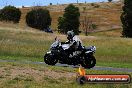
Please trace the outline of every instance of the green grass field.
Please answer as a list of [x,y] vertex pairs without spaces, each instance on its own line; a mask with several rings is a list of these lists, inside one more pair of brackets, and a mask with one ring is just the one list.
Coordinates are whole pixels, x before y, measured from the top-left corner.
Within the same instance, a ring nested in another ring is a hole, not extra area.
[[[128,84],[89,84],[81,85],[77,84],[76,79],[76,74],[79,68],[61,67],[44,65],[32,64],[28,64],[13,62],[0,62],[0,88],[81,88],[130,88],[132,87],[132,83]],[[66,41],[66,37],[65,35],[55,34],[49,34],[35,30],[29,30],[9,29],[0,29],[0,59],[7,60],[26,61],[32,61],[34,62],[43,61],[43,56],[49,48],[53,41],[56,36],[62,41]],[[97,60],[97,65],[100,66],[108,66],[115,67],[130,68],[132,67],[131,63],[132,63],[131,57],[132,57],[131,53],[132,51],[132,39],[120,38],[121,37],[102,36],[94,34],[91,34],[95,36],[88,36],[88,37],[80,35],[80,37],[82,41],[85,46],[94,45],[98,48],[97,49],[95,56]],[[88,74],[130,74],[132,77],[132,73],[124,72],[101,71],[95,70],[86,70],[87,75]]]
[[[6,59],[10,60],[10,59],[22,61],[43,61],[43,57],[44,55],[48,50],[53,41],[56,36],[62,41],[64,41],[66,40],[66,36],[65,35],[55,34],[49,34],[35,30],[31,30],[7,29],[0,29],[0,59]],[[97,52],[96,50],[95,56],[97,60],[97,65],[101,66],[105,66],[120,67],[130,68],[132,67],[131,62],[132,64],[132,53],[131,55],[132,49],[132,39],[128,38],[115,37],[109,36],[110,37],[103,35],[105,36],[96,35],[96,32],[95,34],[91,34],[95,36],[85,36],[81,35],[79,36],[85,46],[94,45],[97,47]]]
[[[97,83],[91,84],[87,84],[81,85],[77,84],[76,80],[76,76],[79,68],[52,66],[42,64],[22,63],[30,61],[35,62],[43,62],[43,57],[44,55],[48,50],[53,41],[56,36],[62,41],[66,41],[66,36],[58,33],[53,34],[49,34],[27,27],[25,23],[25,13],[27,13],[28,8],[23,8],[22,11],[22,17],[20,21],[20,24],[6,23],[4,22],[0,23],[0,78],[0,88],[132,88],[132,82],[129,84],[95,84]],[[91,11],[88,4],[85,5],[87,7],[89,15],[92,16],[93,21],[97,24],[99,28],[98,29],[104,30],[109,29],[113,28],[113,30],[94,33],[90,33],[89,36],[84,36],[84,33],[79,36],[85,46],[95,45],[97,48],[95,55],[97,62],[96,66],[118,67],[119,68],[132,68],[132,39],[128,38],[124,38],[120,37],[121,35],[121,31],[120,29],[114,30],[115,29],[111,26],[121,26],[120,21],[120,12],[121,6],[119,2],[119,4],[113,3],[96,3],[100,5],[100,7],[95,9],[92,5]],[[87,69],[85,74],[130,74],[132,78],[132,73],[128,72],[120,72],[101,70],[95,70]],[[56,31],[57,23],[57,18],[63,14],[63,12],[58,12],[51,11],[51,15],[53,19],[51,28]],[[84,4],[81,5],[81,12],[84,8]],[[7,62],[2,62],[2,60],[7,60]],[[13,60],[17,60],[14,62],[10,62]],[[116,9],[110,9],[114,7]],[[12,60],[11,61],[8,62],[8,60]],[[53,15],[56,14],[58,15]],[[103,15],[103,20],[102,18]]]
[[[0,77],[0,88],[81,88],[79,87],[84,88],[130,88],[132,87],[132,83],[128,84],[94,84],[89,84],[79,85],[76,81],[76,75],[78,68],[62,67],[51,66],[45,65],[39,65],[25,64],[11,63],[1,63],[0,61],[0,72],[1,70]],[[103,71],[92,70],[86,70],[86,73],[89,74],[123,74],[128,74],[128,73],[122,72]],[[129,73],[131,76],[132,76],[132,73]]]

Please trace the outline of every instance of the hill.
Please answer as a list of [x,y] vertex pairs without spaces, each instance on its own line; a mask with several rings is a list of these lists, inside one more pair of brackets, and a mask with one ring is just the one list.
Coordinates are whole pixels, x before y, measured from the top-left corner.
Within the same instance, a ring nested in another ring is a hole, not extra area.
[[[80,17],[80,21],[81,23],[84,19],[84,16],[90,17],[90,18],[94,24],[95,24],[99,27],[96,29],[101,30],[105,30],[112,29],[121,28],[120,16],[121,14],[122,9],[121,8],[121,2],[113,2],[109,3],[105,2],[100,3],[102,2],[98,3],[85,3],[73,4],[78,7],[79,7],[81,15]],[[58,17],[63,15],[65,7],[68,5],[66,4],[62,4],[64,5],[55,5],[45,6],[41,8],[45,8],[49,10],[50,12],[50,14],[52,18],[52,23],[51,28],[55,30],[57,29],[57,23],[58,23],[57,21]],[[25,20],[26,13],[32,9],[33,8],[37,8],[35,7],[26,7],[28,8],[24,7],[26,8],[21,8],[22,14],[21,18],[20,23],[19,22],[20,27],[24,28],[26,27]],[[81,30],[83,30],[82,25],[80,27]],[[85,7],[85,11],[84,13],[84,9]]]

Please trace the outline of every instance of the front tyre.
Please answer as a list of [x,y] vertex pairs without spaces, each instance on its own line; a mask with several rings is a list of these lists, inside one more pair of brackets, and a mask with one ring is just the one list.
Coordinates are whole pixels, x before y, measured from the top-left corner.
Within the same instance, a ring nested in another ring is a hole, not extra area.
[[90,57],[86,56],[84,59],[84,60],[81,65],[85,68],[88,68],[89,69],[94,67],[96,63],[96,60],[94,56],[88,56]]
[[50,53],[51,54],[45,54],[44,58],[44,62],[49,65],[55,65],[58,61],[58,59],[56,59],[56,56]]

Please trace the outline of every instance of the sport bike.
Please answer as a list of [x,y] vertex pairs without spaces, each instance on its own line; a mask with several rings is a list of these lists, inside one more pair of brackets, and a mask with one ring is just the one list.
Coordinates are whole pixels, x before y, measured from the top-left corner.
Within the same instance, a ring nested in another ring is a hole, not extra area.
[[54,41],[50,48],[48,52],[46,52],[46,54],[44,56],[44,62],[49,65],[55,65],[57,63],[72,65],[77,65],[81,64],[84,68],[89,68],[89,69],[95,66],[96,62],[96,60],[94,56],[95,50],[96,52],[96,48],[95,46],[91,46],[87,47],[83,46],[82,47],[81,49],[78,49],[71,53],[69,53],[69,51],[70,45],[68,44],[62,44],[60,41],[60,40],[55,39],[55,43]]

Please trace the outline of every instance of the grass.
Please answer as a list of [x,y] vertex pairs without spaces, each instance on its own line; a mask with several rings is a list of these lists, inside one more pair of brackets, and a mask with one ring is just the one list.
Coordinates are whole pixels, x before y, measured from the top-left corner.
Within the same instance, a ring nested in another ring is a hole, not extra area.
[[[32,64],[22,64],[15,62],[0,62],[0,88],[81,88],[132,88],[132,83],[128,84],[89,84],[81,85],[77,84],[76,79],[76,73],[78,70],[77,68],[63,67],[50,66],[46,65]],[[21,30],[18,28],[23,27],[20,29],[28,29],[28,28],[25,24],[25,18],[24,18],[29,9],[25,9],[27,10],[23,10],[21,19],[20,24],[15,25],[11,24],[0,23],[1,24],[0,33],[0,59],[9,60],[15,60],[19,62],[28,61],[38,62],[43,61],[43,57],[46,52],[47,52],[55,37],[58,36],[58,37],[61,41],[65,41],[66,39],[67,38],[63,35],[57,34],[49,34],[45,33],[35,30]],[[131,60],[132,54],[131,55],[132,49],[132,39],[128,38],[123,38],[119,37],[120,35],[121,30],[111,30],[113,31],[109,31],[93,33],[89,34],[90,36],[86,37],[81,35],[80,37],[82,41],[85,46],[94,45],[97,47],[97,51],[96,51],[95,55],[97,62],[96,66],[106,66],[124,68],[132,68],[132,58]],[[90,7],[87,12],[91,15],[92,15],[92,19],[97,25],[102,27],[106,29],[110,29],[109,25],[113,26],[118,25],[120,26],[119,15],[120,17],[120,3],[117,7],[117,4],[107,3],[97,3],[100,4],[100,8],[97,8],[93,9]],[[124,72],[101,71],[95,70],[86,70],[87,75],[88,74],[130,74],[132,77],[132,73]],[[51,28],[56,29],[57,25],[57,18],[63,14],[63,12],[58,12],[50,11],[53,20]],[[104,8],[104,5],[109,5],[109,9]],[[81,5],[84,6],[84,5],[84,4],[80,4],[80,8],[82,8]],[[116,9],[111,9],[111,7],[113,7]],[[52,15],[56,13],[58,15]],[[93,14],[97,14],[98,15],[93,15]],[[87,6],[87,4],[86,3],[85,6]],[[9,27],[11,28],[7,28],[7,26]],[[82,17],[82,12],[81,15]]]
[[[0,44],[1,46],[0,50],[1,48],[0,53],[1,51],[0,55],[7,58],[8,60],[11,57],[17,58],[17,56],[19,60],[19,57],[23,57],[23,59],[27,59],[28,58],[30,59],[31,57],[37,58],[44,57],[42,56],[45,50],[44,49],[48,50],[49,46],[49,43],[51,43],[51,41],[43,39],[44,38],[47,37],[42,35],[44,34],[40,33],[40,36],[36,34],[34,33],[30,33],[32,34],[24,32],[20,33],[22,32],[17,32],[5,31],[1,30],[3,31],[0,31],[0,41],[1,39]],[[40,37],[41,35],[43,38],[41,39],[37,39],[37,35],[38,36]],[[16,35],[18,36],[15,36]]]
[[111,63],[107,63],[97,62],[96,66],[105,66],[103,67],[107,66],[105,67],[110,67],[123,68],[132,68],[132,65],[129,63],[120,63],[116,62],[115,64],[115,62]]
[[[76,79],[76,74],[78,69],[76,68],[64,67],[60,67],[44,65],[40,65],[24,64],[12,63],[7,62],[3,63],[0,62],[0,66],[4,68],[6,68],[10,67],[9,72],[10,70],[11,74],[10,76],[3,75],[7,73],[5,70],[4,73],[0,73],[4,76],[1,76],[0,80],[1,88],[35,88],[69,88],[103,88],[130,88],[132,87],[132,83],[128,84],[89,84],[81,85],[77,84]],[[132,77],[132,73],[120,72],[104,71],[90,70],[86,70],[86,73],[89,74],[123,74],[130,74]],[[16,74],[14,76],[14,72],[15,70]],[[47,72],[50,72],[50,74],[47,74]],[[22,72],[23,73],[20,73],[18,72]],[[0,70],[2,69],[1,67]],[[29,71],[31,70],[32,72]],[[40,78],[39,76],[40,74]],[[30,74],[27,74],[28,73]]]
[[114,30],[103,31],[101,32],[91,33],[88,35],[95,36],[102,36],[107,37],[105,36],[110,37],[118,37],[122,36],[121,31],[123,30],[119,29],[112,29]]
[[131,57],[132,57],[131,54],[132,50],[131,52],[132,48],[132,40],[128,38],[129,39],[117,37],[106,37],[102,36],[104,37],[98,37],[94,39],[87,39],[87,40],[85,39],[83,40],[84,44],[89,45],[95,45],[97,48],[97,52],[96,50],[95,56],[97,60],[97,64],[100,65],[108,66],[117,67],[123,67],[130,68],[132,67],[131,62],[132,62]]
[[[66,36],[58,34],[59,35],[53,34],[48,34],[38,31],[33,31],[27,30],[29,31],[20,30],[2,29],[0,29],[0,59],[4,59],[22,61],[43,61],[43,57],[44,55],[48,50],[50,46],[54,40],[55,36],[59,36],[57,37],[61,39],[61,41],[65,41],[66,40]],[[128,38],[102,36],[98,35],[94,36],[87,36],[89,37],[83,36],[81,35],[80,37],[82,41],[85,46],[95,45],[97,48],[97,52],[96,50],[95,56],[97,60],[97,65],[104,66],[121,67],[130,68],[132,67],[131,62],[132,64],[132,58],[131,60],[132,54],[131,55],[132,49],[132,39]]]

